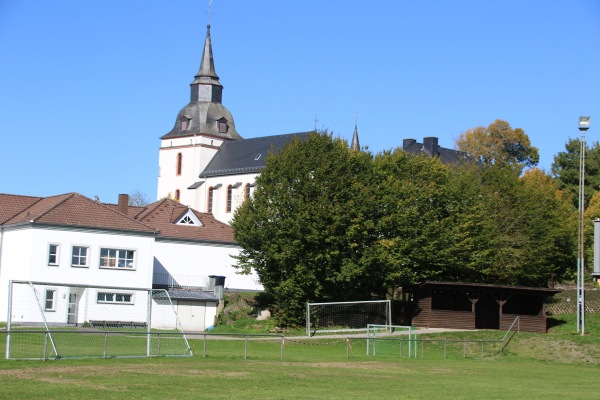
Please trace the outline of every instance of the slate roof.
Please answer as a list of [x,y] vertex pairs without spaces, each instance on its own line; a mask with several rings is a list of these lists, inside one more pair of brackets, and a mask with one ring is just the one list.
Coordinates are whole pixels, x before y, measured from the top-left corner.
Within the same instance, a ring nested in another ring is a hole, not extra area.
[[299,132],[288,134],[260,137],[241,140],[224,142],[217,153],[204,170],[199,176],[200,178],[238,174],[258,173],[261,169],[265,167],[265,160],[270,151],[276,153],[289,143],[294,139],[306,140],[311,132]]
[[[1,224],[5,226],[17,225],[29,223],[102,229],[118,230],[140,232],[152,234],[155,229],[118,212],[110,207],[92,200],[78,193],[68,193],[55,196],[38,198],[27,207],[15,213]],[[10,197],[4,194],[0,199],[0,209],[4,209],[9,206]]]
[[438,145],[438,139],[435,137],[425,137],[422,144],[413,139],[404,139],[403,144],[403,150],[409,153],[417,155],[422,154],[434,157],[438,157],[444,164],[460,164],[472,160],[472,157],[468,153],[452,149],[442,147]]
[[177,290],[168,290],[169,297],[173,300],[179,300],[200,301],[219,302],[219,299],[211,292],[200,291],[194,290],[195,291]]

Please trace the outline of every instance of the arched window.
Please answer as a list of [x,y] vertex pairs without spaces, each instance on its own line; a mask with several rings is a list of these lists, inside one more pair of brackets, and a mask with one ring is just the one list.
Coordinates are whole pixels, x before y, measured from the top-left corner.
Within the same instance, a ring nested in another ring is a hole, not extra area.
[[231,212],[232,208],[232,195],[233,189],[232,185],[229,185],[227,189],[226,213],[227,212]]
[[180,191],[178,188],[175,192],[175,199],[176,201],[180,201]]
[[181,175],[182,171],[182,153],[178,153],[176,159],[176,175],[179,176]]
[[208,190],[207,207],[207,211],[208,213],[212,213],[213,209],[214,188],[212,187],[211,186]]

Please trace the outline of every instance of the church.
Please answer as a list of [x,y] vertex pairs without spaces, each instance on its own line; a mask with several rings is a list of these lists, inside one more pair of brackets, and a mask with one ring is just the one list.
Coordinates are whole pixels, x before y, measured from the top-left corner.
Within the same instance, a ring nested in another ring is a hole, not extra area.
[[[215,70],[209,24],[208,26],[200,66],[190,85],[190,102],[177,113],[173,128],[160,138],[157,198],[170,198],[202,212],[212,213],[219,221],[230,223],[235,210],[252,194],[256,185],[255,178],[265,166],[266,156],[271,152],[277,152],[296,137],[303,141],[311,132],[302,132],[245,139],[237,132],[232,114],[222,103],[223,87]],[[402,146],[405,151],[416,154],[423,153],[450,163],[459,162],[467,157],[466,153],[440,147],[436,137],[426,137],[421,144],[412,139],[405,139]],[[360,148],[356,123],[351,145],[354,150]]]

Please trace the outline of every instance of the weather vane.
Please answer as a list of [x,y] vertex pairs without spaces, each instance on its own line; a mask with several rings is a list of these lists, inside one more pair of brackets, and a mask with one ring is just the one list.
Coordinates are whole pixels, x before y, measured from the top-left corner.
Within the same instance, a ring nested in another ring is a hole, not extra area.
[[212,11],[212,4],[213,0],[208,0],[208,8],[206,12],[205,10],[205,15],[206,13],[208,21],[208,25],[210,25],[210,22],[211,16],[215,15]]
[[357,125],[358,119],[358,113],[355,113],[355,125]]
[[317,115],[316,112],[313,120],[314,122],[314,130],[317,131],[317,122],[319,122],[318,117],[317,119]]

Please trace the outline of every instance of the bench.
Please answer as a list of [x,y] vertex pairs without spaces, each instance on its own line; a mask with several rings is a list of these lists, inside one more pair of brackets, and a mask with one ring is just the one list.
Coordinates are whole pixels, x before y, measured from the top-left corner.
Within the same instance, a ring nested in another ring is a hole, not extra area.
[[126,321],[117,321],[95,320],[90,320],[89,323],[92,327],[97,328],[146,328],[147,326],[146,322]]

